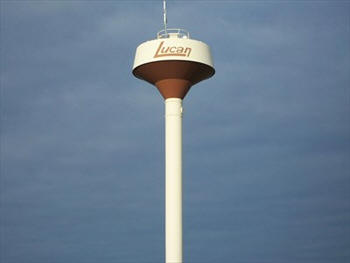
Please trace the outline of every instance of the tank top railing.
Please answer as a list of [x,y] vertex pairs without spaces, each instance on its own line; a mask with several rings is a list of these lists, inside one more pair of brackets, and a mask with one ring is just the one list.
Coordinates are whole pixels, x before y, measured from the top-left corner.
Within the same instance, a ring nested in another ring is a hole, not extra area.
[[168,38],[174,37],[177,38],[190,38],[190,35],[188,31],[181,29],[177,29],[171,28],[166,30],[164,29],[162,30],[157,33],[157,39]]

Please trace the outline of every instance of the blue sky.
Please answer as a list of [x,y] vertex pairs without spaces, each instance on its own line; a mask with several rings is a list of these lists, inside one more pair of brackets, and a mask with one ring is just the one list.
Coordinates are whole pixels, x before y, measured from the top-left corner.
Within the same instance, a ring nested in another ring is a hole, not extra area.
[[[350,1],[168,1],[169,26],[187,29],[193,38],[202,40],[211,46],[216,70],[214,77],[193,87],[184,101],[183,139],[184,173],[184,260],[190,263],[236,262],[241,263],[347,263],[350,259]],[[164,261],[164,106],[162,98],[154,87],[133,77],[131,71],[135,49],[143,41],[153,39],[162,27],[162,1],[1,1],[1,107],[0,262],[5,263],[98,263],[156,263]]]

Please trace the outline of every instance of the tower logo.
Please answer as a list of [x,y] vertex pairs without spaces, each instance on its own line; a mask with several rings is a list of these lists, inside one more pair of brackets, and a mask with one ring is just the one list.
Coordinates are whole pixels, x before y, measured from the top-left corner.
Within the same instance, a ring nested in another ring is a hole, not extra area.
[[164,41],[162,41],[159,45],[157,50],[154,56],[154,58],[168,56],[178,56],[189,57],[191,53],[192,49],[188,47],[174,46],[162,46],[164,45]]

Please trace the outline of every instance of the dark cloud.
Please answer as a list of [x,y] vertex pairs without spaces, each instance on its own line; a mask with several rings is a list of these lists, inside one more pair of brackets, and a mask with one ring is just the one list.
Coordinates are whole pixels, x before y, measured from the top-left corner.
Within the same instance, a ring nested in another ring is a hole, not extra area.
[[[216,69],[215,77],[194,87],[185,99],[184,136],[184,218],[185,258],[187,262],[349,262],[349,149],[350,120],[349,115],[349,4],[344,2],[243,2],[175,1],[169,3],[169,25],[189,29],[192,37],[207,42],[212,48]],[[131,71],[135,47],[143,41],[154,38],[162,23],[161,6],[152,1],[125,2],[7,1],[1,3],[1,216],[1,262],[58,262],[164,262],[164,139],[163,102],[155,88],[134,78]]]

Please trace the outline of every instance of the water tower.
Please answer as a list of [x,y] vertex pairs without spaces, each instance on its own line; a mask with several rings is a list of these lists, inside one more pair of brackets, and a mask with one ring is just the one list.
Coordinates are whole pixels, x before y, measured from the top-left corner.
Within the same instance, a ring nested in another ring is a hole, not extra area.
[[166,197],[165,206],[165,233],[166,237],[165,252],[166,263],[181,263],[182,262],[182,111],[182,101],[191,87],[195,84],[203,80],[210,78],[215,72],[209,46],[200,41],[192,39],[187,31],[179,29],[168,29],[166,18],[166,2],[163,0],[164,8],[164,30],[157,33],[157,39],[144,42],[137,47],[133,68],[133,73],[135,77],[144,80],[157,87],[165,101],[165,191]]

